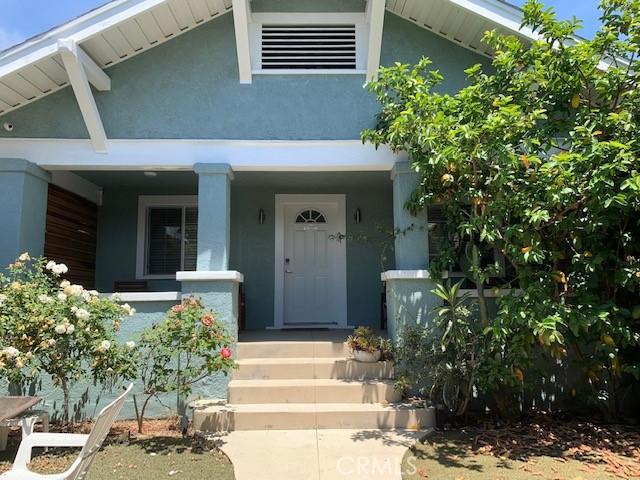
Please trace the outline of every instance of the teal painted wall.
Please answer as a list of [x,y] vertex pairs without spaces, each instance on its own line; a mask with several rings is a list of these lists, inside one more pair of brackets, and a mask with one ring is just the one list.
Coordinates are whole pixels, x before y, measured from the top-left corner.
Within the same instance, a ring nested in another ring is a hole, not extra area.
[[[216,281],[182,281],[182,295],[191,295],[201,299],[206,308],[216,313],[216,317],[225,327],[234,342],[230,346],[234,352],[234,358],[238,335],[238,305],[239,283],[231,281],[220,280]],[[203,396],[200,398],[217,399],[226,399],[228,386],[231,376],[219,372],[204,379],[194,388],[194,393]]]
[[[353,324],[379,325],[379,305],[381,290],[380,273],[383,269],[381,265],[381,245],[384,241],[384,232],[393,229],[392,186],[388,172],[301,173],[277,173],[273,172],[247,173],[240,172],[231,184],[231,237],[230,268],[245,274],[245,291],[247,302],[247,327],[260,329],[273,324],[275,205],[275,193],[346,193],[346,210],[347,234],[352,238],[347,244],[348,320]],[[114,280],[129,280],[135,278],[137,211],[138,195],[164,194],[187,195],[197,194],[196,176],[181,179],[176,173],[160,173],[156,179],[142,179],[136,188],[132,183],[123,188],[116,187],[121,181],[120,174],[99,172],[85,176],[99,184],[105,184],[103,207],[99,207],[96,274],[98,291],[112,291]],[[160,291],[179,291],[180,283],[169,280],[149,280],[150,289]],[[389,259],[384,269],[393,268],[393,252],[390,244],[387,252]],[[261,207],[266,211],[266,221],[262,226],[258,221],[258,211]],[[362,224],[356,224],[354,217],[356,207],[362,211]],[[152,187],[154,180],[160,184]]]
[[2,233],[0,237],[0,270],[4,268],[23,252],[28,251],[33,256],[42,255],[44,246],[44,235],[46,216],[48,185],[49,174],[33,164],[22,159],[0,159],[0,218],[2,222]]
[[[240,85],[238,78],[232,14],[227,14],[196,29],[106,70],[112,80],[112,90],[108,92],[94,92],[108,138],[161,138],[244,139],[358,139],[362,130],[373,125],[377,107],[375,99],[363,86],[364,75],[254,75],[252,85]],[[415,62],[423,55],[428,55],[446,79],[445,91],[456,92],[465,82],[463,70],[473,64],[489,60],[392,14],[386,13],[381,62],[388,65],[396,61]],[[42,137],[87,138],[86,130],[71,90],[67,88],[6,115],[2,118],[15,124],[14,131],[10,133],[0,130],[0,137]]]
[[[274,292],[275,210],[275,194],[317,193],[346,194],[346,210],[347,234],[353,239],[347,242],[347,282],[348,322],[353,325],[364,325],[379,326],[380,295],[382,291],[380,276],[382,270],[380,242],[384,239],[384,231],[392,231],[393,221],[391,195],[392,186],[388,172],[350,173],[246,173],[237,175],[237,184],[232,184],[232,245],[230,267],[245,274],[244,286],[247,303],[247,328],[260,329],[273,325]],[[262,207],[266,215],[265,223],[261,226],[258,221],[258,211]],[[362,222],[358,226],[354,218],[356,208],[361,208]],[[393,268],[393,252],[389,250],[390,263],[385,264],[385,268]]]

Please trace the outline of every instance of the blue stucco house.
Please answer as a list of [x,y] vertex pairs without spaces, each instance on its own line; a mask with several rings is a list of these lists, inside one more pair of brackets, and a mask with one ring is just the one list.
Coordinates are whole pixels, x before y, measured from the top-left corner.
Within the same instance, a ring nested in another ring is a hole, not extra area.
[[392,336],[401,319],[422,317],[432,306],[428,275],[429,247],[428,228],[419,228],[389,241],[389,232],[416,224],[429,226],[426,212],[414,218],[403,207],[418,180],[406,156],[361,143],[360,132],[374,125],[378,105],[365,84],[376,77],[378,66],[430,57],[446,79],[443,88],[453,93],[465,85],[464,69],[479,62],[489,66],[492,53],[480,39],[489,28],[526,37],[531,34],[520,29],[520,9],[498,0],[114,0],[82,16],[0,53],[0,264],[5,265],[25,250],[68,264],[72,279],[103,292],[118,292],[139,311],[133,330],[145,325],[187,293],[198,294],[235,332],[240,322],[245,330],[325,328],[345,328],[358,325],[381,326],[382,295],[386,296],[387,328]]

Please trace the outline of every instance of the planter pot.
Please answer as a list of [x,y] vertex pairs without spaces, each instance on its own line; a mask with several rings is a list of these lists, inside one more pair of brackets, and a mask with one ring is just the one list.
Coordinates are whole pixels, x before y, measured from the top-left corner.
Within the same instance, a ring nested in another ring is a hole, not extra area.
[[352,359],[359,362],[368,363],[376,362],[380,360],[382,351],[378,350],[374,352],[369,352],[357,350],[352,350]]

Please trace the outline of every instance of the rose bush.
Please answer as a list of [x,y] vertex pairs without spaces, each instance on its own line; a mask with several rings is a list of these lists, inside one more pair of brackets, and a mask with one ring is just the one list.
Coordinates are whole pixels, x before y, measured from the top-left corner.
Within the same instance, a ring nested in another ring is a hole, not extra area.
[[181,303],[172,307],[168,312],[164,320],[144,330],[136,350],[140,365],[139,376],[145,397],[141,407],[136,406],[138,421],[138,430],[142,434],[145,412],[152,398],[158,399],[161,394],[176,392],[183,398],[188,397],[196,383],[213,374],[221,371],[225,376],[235,365],[230,347],[233,340],[213,312],[206,310],[199,299],[193,297],[183,298]]
[[89,378],[100,383],[110,383],[120,378],[133,378],[136,369],[130,354],[131,346],[117,342],[116,334],[124,317],[135,314],[135,310],[126,304],[120,305],[116,300],[102,297],[94,290],[87,290],[62,278],[68,269],[64,264],[57,264],[44,258],[32,259],[28,253],[23,253],[0,277],[0,378],[17,383],[32,380],[44,375],[50,377],[54,386],[61,389],[63,394],[63,421],[69,421],[69,402],[70,390],[74,383],[83,378]]

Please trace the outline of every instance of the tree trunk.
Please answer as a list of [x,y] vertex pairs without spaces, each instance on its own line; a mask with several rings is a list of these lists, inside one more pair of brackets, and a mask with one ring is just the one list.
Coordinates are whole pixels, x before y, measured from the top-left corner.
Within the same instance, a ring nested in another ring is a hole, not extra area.
[[138,433],[142,434],[143,432],[143,427],[144,417],[147,406],[153,395],[148,395],[150,396],[147,396],[141,408],[140,413],[138,417]]
[[481,267],[479,248],[477,244],[473,242],[472,249],[472,264],[474,272],[473,276],[478,296],[479,313],[481,322],[484,328],[489,324],[488,308],[485,293],[484,285],[478,273]]
[[63,379],[61,383],[63,392],[63,423],[69,423],[69,405],[70,401],[69,396],[70,396],[69,392],[69,388],[66,379]]

